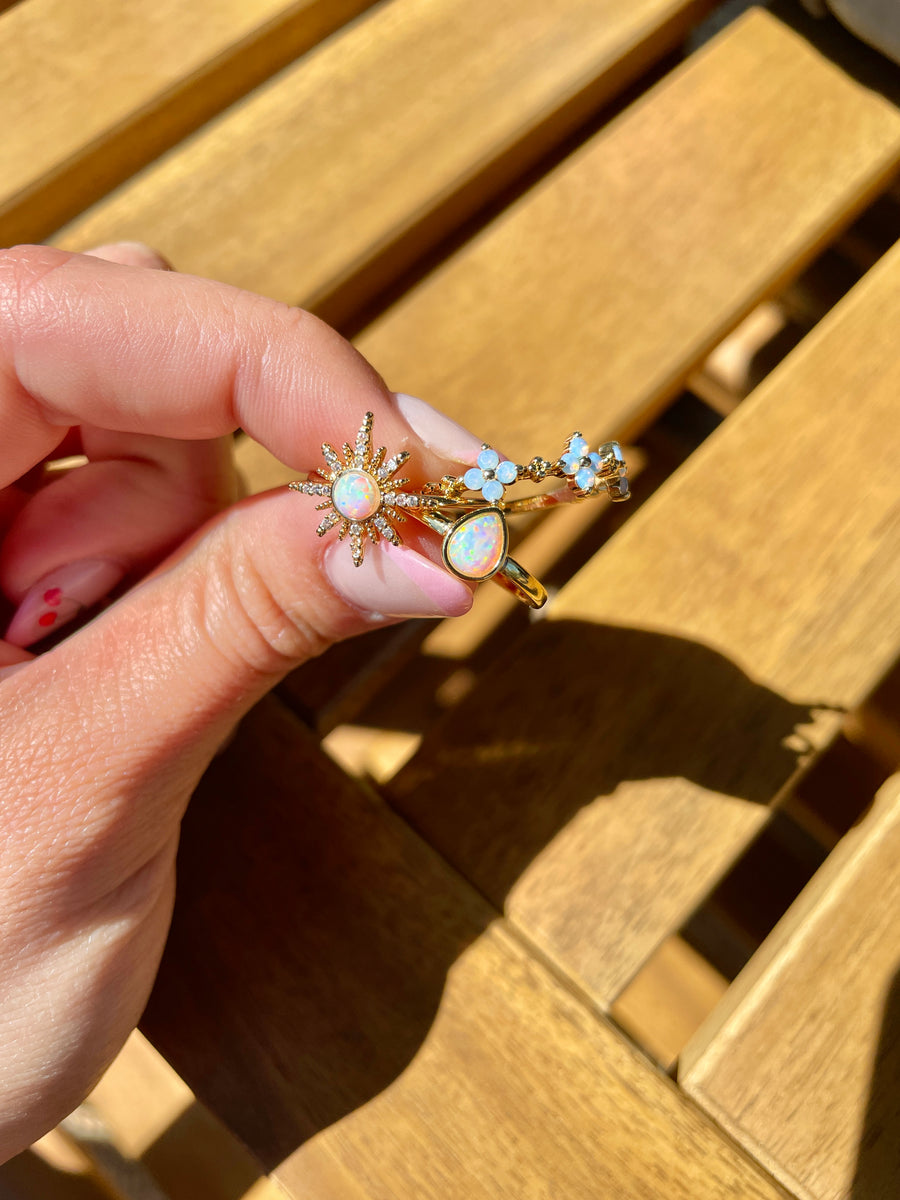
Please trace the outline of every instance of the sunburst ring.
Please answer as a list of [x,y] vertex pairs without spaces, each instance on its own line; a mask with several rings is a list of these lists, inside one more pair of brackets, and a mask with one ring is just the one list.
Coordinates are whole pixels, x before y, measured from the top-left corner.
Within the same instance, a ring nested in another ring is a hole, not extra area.
[[324,536],[337,526],[339,540],[349,539],[354,565],[360,566],[364,558],[366,538],[374,544],[383,538],[398,547],[402,542],[396,526],[406,521],[404,509],[426,507],[436,502],[426,496],[400,490],[410,480],[394,477],[409,457],[408,451],[400,451],[386,460],[384,446],[373,451],[372,441],[373,413],[367,411],[353,447],[345,442],[342,456],[328,443],[322,443],[322,453],[326,465],[315,470],[307,481],[289,483],[291,489],[322,499],[317,507],[324,515],[317,529],[318,536]]

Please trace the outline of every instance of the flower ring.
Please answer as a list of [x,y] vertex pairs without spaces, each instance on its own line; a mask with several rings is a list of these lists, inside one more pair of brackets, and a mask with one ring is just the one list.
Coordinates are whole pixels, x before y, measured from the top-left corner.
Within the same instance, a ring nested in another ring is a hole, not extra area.
[[473,491],[480,491],[485,500],[492,504],[502,501],[507,486],[516,482],[518,475],[518,469],[515,463],[508,460],[501,461],[499,454],[485,443],[476,460],[477,466],[468,470],[462,478],[466,488]]

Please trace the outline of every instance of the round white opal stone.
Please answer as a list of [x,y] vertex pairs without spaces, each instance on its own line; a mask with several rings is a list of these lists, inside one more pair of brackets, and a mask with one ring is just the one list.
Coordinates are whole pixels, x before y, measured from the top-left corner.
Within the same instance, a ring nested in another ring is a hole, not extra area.
[[495,571],[502,561],[505,548],[505,531],[502,517],[497,511],[479,513],[462,521],[448,538],[445,548],[446,559],[452,569],[465,578],[476,580],[487,578]]
[[342,516],[354,521],[361,521],[375,514],[381,505],[381,493],[377,482],[373,476],[363,470],[353,469],[342,472],[335,481],[332,487],[331,499],[335,509]]

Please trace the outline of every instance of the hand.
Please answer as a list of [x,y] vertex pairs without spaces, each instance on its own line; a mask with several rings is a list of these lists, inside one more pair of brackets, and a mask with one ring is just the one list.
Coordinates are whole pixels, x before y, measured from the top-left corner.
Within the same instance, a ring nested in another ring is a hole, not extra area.
[[[442,568],[433,534],[411,521],[403,526],[405,547],[369,546],[362,567],[354,568],[347,545],[316,537],[314,502],[282,488],[226,507],[234,493],[228,436],[239,425],[300,473],[321,463],[320,442],[352,440],[366,410],[374,412],[377,443],[414,452],[405,472],[416,485],[475,461],[479,440],[416,399],[392,395],[365,361],[335,332],[307,313],[217,283],[172,273],[149,251],[123,244],[84,256],[33,246],[0,253],[0,587],[14,611],[0,655],[0,1162],[30,1144],[80,1103],[135,1026],[151,988],[171,916],[179,821],[203,769],[236,722],[282,675],[339,639],[409,615],[454,615],[467,611],[472,592]],[[123,593],[111,606],[37,657],[27,649],[116,588]],[[42,463],[76,451],[91,461],[66,473],[46,475]]]

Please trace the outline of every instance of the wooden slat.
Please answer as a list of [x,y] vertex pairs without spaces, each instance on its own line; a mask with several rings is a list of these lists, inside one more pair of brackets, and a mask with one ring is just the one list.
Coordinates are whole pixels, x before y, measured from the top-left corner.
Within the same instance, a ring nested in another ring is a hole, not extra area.
[[[900,118],[894,109],[855,84],[774,19],[757,11],[736,24],[575,157],[357,341],[394,386],[415,388],[515,456],[554,452],[574,425],[601,438],[644,423],[726,328],[736,323],[758,294],[775,286],[842,222],[900,156]],[[436,653],[474,643],[485,607],[500,614],[504,601],[492,599],[470,618],[440,627],[430,640]],[[291,474],[256,449],[252,475],[256,488],[281,483]],[[299,696],[307,684],[307,670],[286,686]],[[805,119],[810,102],[823,119]]]
[[876,1200],[896,1196],[900,1170],[900,1101],[896,1085],[900,1063],[900,922],[900,777],[894,777],[880,792],[872,811],[841,842],[683,1055],[682,1086],[804,1200]]
[[[346,1200],[345,1179],[350,1174],[367,1200],[495,1200],[500,1196],[535,1198],[559,1194],[569,1200],[592,1200],[607,1196],[625,1200],[657,1196],[711,1200],[783,1196],[748,1160],[741,1161],[712,1125],[701,1124],[682,1096],[609,1026],[582,1007],[499,926],[494,926],[453,966],[426,1042],[402,1077],[359,1110],[303,1146],[274,1173],[295,1195],[324,1200]],[[310,1168],[317,1185],[307,1192]]]
[[566,971],[608,1005],[658,944],[685,919],[768,816],[768,807],[840,726],[840,710],[855,708],[883,675],[900,647],[900,525],[897,521],[900,367],[895,344],[900,321],[900,248],[899,244],[558,595],[548,615],[432,735],[388,789],[393,802],[427,838]]
[[327,762],[297,720],[270,699],[245,720],[236,740],[208,773],[184,820],[174,925],[143,1026],[193,1089],[233,1128],[291,1195],[310,1200],[495,1200],[499,1196],[535,1197],[558,1193],[574,1200],[665,1195],[673,1200],[738,1196],[774,1200],[783,1194],[604,1020],[582,1004],[505,930],[489,908],[382,804],[368,796]]
[[213,3],[183,3],[178,0],[159,0],[148,6],[110,0],[24,0],[0,18],[0,110],[4,115],[0,155],[0,246],[42,238],[372,2],[364,0],[217,0]]
[[779,288],[887,179],[900,161],[900,112],[878,96],[859,86],[775,18],[757,9],[735,22],[584,147],[358,339],[358,345],[393,387],[428,398],[514,458],[553,454],[574,426],[590,437],[631,436],[675,393],[690,371],[762,296]]
[[57,241],[76,250],[107,239],[139,237],[163,250],[181,270],[214,277],[317,310],[333,322],[341,320],[507,182],[517,176],[604,101],[679,40],[712,0],[491,0],[398,0],[383,4],[61,234]]

